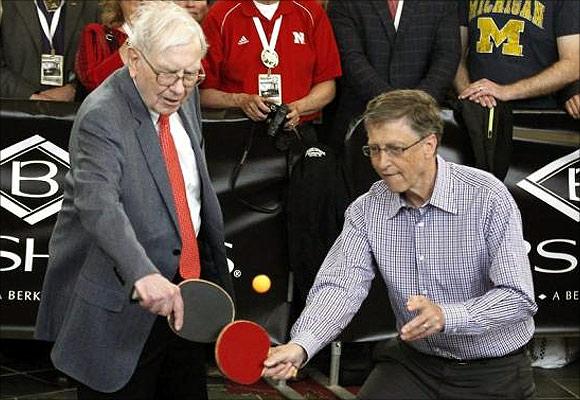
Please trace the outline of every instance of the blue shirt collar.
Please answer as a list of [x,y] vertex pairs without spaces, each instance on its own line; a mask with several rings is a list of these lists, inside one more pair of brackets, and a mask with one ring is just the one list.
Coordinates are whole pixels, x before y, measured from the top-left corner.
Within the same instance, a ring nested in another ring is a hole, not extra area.
[[[453,195],[453,182],[451,178],[451,172],[449,164],[438,154],[436,159],[437,165],[437,171],[434,189],[431,198],[422,207],[431,205],[449,213],[457,214],[457,205]],[[382,180],[373,185],[369,191],[371,195],[382,197],[384,202],[388,205],[386,218],[393,218],[402,208],[409,207],[403,196],[398,193],[391,192],[386,184]]]

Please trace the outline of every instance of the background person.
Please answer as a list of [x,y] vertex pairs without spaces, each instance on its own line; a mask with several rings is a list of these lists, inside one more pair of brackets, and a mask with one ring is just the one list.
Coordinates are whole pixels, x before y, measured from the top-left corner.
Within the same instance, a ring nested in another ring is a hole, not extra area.
[[[558,108],[557,91],[580,79],[580,3],[575,1],[557,0],[504,3],[499,1],[489,2],[482,0],[459,0],[461,42],[463,50],[460,64],[455,79],[455,86],[460,99],[474,102],[490,108],[496,105],[498,100],[510,102],[513,108],[530,108],[551,109]],[[569,96],[578,95],[577,90]]]
[[[49,261],[44,281],[36,328],[36,338],[55,342],[51,355],[55,367],[79,382],[78,399],[207,399],[204,345],[179,338],[169,328],[166,317],[172,315],[177,329],[182,325],[183,303],[177,284],[181,279],[200,277],[214,281],[232,294],[232,285],[226,262],[222,214],[205,164],[197,86],[201,79],[201,61],[207,46],[200,26],[186,11],[171,2],[146,1],[133,20],[132,46],[128,51],[128,66],[119,70],[87,97],[79,109],[70,137],[71,168],[66,178],[63,204],[49,246]],[[139,295],[139,303],[130,302],[134,290]]]
[[384,279],[400,336],[390,346],[377,354],[377,364],[358,394],[359,398],[394,399],[503,397],[514,398],[531,398],[535,391],[530,361],[524,349],[534,332],[533,316],[536,312],[531,271],[522,232],[520,212],[505,186],[489,173],[445,161],[436,153],[444,127],[435,99],[416,89],[383,93],[368,104],[364,117],[369,143],[363,149],[381,180],[350,205],[346,213],[343,231],[332,247],[319,271],[303,312],[293,327],[290,343],[274,348],[265,363],[264,375],[287,380],[309,359],[347,326],[367,295],[376,272]]
[[205,0],[174,0],[175,3],[185,8],[188,12],[198,23],[202,23],[208,11],[208,2]]
[[128,47],[127,38],[131,31],[131,16],[142,0],[103,0],[101,4],[101,23],[92,23],[86,26],[82,33],[76,58],[75,71],[87,94],[99,85],[112,73],[126,64],[128,55]]
[[98,3],[93,1],[31,0],[2,0],[3,14],[0,26],[0,98],[6,98],[65,101],[73,101],[76,93],[76,82],[74,72],[74,63],[80,32],[85,25],[98,20]]
[[204,64],[207,76],[201,91],[201,105],[208,108],[240,108],[252,121],[264,121],[270,110],[267,103],[286,103],[290,109],[287,126],[295,128],[300,122],[311,121],[319,115],[322,108],[335,97],[335,80],[341,73],[339,56],[331,26],[324,10],[318,3],[311,1],[256,0],[252,1],[217,1],[212,5],[203,25],[210,47]]
[[460,55],[459,38],[456,3],[448,1],[396,1],[391,0],[359,1],[335,1],[328,2],[328,13],[338,42],[343,72],[339,85],[336,108],[332,113],[332,128],[326,140],[337,150],[341,150],[349,126],[356,117],[363,113],[368,102],[381,93],[397,89],[422,89],[441,103],[451,88]]

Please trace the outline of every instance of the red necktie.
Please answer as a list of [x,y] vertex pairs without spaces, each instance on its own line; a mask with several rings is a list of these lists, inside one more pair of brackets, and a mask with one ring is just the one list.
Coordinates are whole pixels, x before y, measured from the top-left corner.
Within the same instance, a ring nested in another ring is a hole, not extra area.
[[176,210],[180,234],[182,242],[182,249],[179,264],[179,273],[183,279],[199,278],[200,274],[200,263],[198,246],[189,208],[187,201],[184,181],[180,165],[176,148],[170,131],[169,120],[169,116],[161,114],[158,121],[161,149],[164,157],[171,187]]
[[392,19],[395,20],[396,11],[397,11],[398,0],[387,0],[388,5],[391,16]]

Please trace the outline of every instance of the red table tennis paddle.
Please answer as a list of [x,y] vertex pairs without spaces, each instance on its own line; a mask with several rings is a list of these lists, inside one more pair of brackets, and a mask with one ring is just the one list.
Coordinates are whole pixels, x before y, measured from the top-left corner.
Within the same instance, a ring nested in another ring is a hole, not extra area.
[[260,379],[263,368],[263,364],[268,355],[270,347],[270,339],[268,334],[264,328],[254,322],[243,320],[240,320],[229,323],[220,333],[215,346],[215,356],[217,365],[223,374],[229,379],[234,382],[247,385],[255,383]]
[[225,290],[216,284],[212,282],[200,279],[189,279],[178,284],[184,304],[183,327],[178,331],[174,329],[173,322],[169,316],[168,318],[169,326],[177,335],[185,339],[196,342],[207,343],[214,342],[217,338],[223,328],[234,320],[235,312],[233,300]]

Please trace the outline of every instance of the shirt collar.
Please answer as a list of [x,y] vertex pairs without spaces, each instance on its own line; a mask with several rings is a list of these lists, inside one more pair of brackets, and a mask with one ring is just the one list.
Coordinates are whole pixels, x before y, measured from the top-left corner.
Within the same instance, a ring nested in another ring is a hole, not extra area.
[[[453,214],[457,214],[457,205],[453,195],[453,186],[451,178],[450,164],[437,154],[437,173],[433,192],[430,199],[422,207],[429,205],[436,207]],[[383,197],[388,207],[386,211],[386,218],[391,220],[402,208],[409,207],[404,198],[398,193],[391,192],[385,183],[381,181],[371,188],[371,194]]]
[[[264,20],[264,21],[268,21],[260,12],[257,8],[252,0],[244,0],[240,3],[242,4],[241,8],[243,14],[249,17],[253,17],[257,16]],[[291,5],[292,1],[280,0],[278,8],[275,13],[271,21],[275,21],[278,17],[278,16],[288,14],[294,11],[294,8],[292,4]]]
[[453,214],[457,214],[457,203],[453,195],[453,182],[451,178],[451,172],[449,164],[441,156],[437,155],[437,174],[434,189],[431,197],[428,203],[443,210]]

